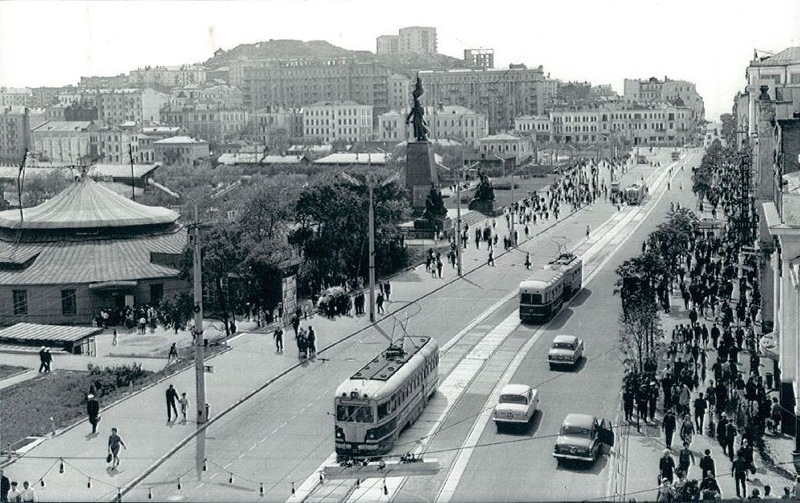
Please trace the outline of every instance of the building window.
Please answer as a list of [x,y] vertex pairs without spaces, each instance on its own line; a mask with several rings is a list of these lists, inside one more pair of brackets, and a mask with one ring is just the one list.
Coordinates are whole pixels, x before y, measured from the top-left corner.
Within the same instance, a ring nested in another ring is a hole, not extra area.
[[793,84],[800,84],[800,73],[791,73],[790,76],[790,83]]
[[72,289],[66,290],[61,290],[62,314],[65,316],[75,316],[77,313],[76,294],[76,290]]
[[13,305],[14,315],[27,315],[28,311],[27,292],[26,290],[13,290]]

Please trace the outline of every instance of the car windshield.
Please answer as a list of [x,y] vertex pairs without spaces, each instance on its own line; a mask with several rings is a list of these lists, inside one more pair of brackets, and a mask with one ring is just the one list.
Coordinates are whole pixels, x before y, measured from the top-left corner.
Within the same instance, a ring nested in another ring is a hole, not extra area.
[[522,395],[510,394],[505,394],[500,396],[499,403],[518,404],[523,405],[527,405],[527,397]]
[[574,349],[573,345],[572,343],[562,342],[557,342],[553,343],[553,348],[556,349],[566,349],[570,350]]
[[583,437],[590,438],[591,436],[591,430],[582,427],[566,425],[563,425],[561,429],[561,434],[564,435]]

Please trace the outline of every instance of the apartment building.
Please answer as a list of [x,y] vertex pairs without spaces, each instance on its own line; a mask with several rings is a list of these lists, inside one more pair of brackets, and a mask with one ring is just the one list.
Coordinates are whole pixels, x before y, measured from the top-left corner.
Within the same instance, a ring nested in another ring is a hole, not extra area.
[[552,128],[552,122],[549,116],[543,116],[525,115],[519,117],[514,120],[514,131],[517,135],[531,137],[534,141],[541,142],[553,141]]
[[166,167],[175,166],[196,167],[209,158],[209,143],[186,136],[176,136],[155,141],[153,143],[155,155],[155,162],[161,164]]
[[669,79],[666,75],[662,81],[654,77],[642,80],[634,79],[624,79],[624,97],[625,101],[644,104],[665,102],[667,103],[685,106],[693,110],[698,121],[704,120],[705,114],[704,101],[697,91],[695,84],[689,81]]
[[212,143],[217,143],[240,133],[248,123],[248,112],[241,109],[228,109],[212,105],[197,104],[189,106],[166,106],[160,110],[160,121],[163,125],[180,127],[183,133]]
[[202,84],[206,82],[206,69],[200,65],[181,65],[179,66],[162,66],[141,68],[130,72],[130,84],[143,86],[154,85],[158,85],[168,87],[181,87],[194,84]]
[[422,54],[426,53],[433,54],[437,53],[437,36],[435,27],[428,27],[414,26],[410,27],[399,28],[399,35],[382,35],[376,38],[376,51],[378,55],[387,54],[402,54],[413,53]]
[[489,69],[494,68],[494,49],[465,49],[463,58],[468,67],[473,68],[485,68]]
[[285,109],[278,107],[267,107],[250,113],[249,123],[250,125],[250,139],[258,143],[263,145],[267,144],[271,134],[277,130],[285,130],[288,138],[299,138],[303,137],[304,130],[303,109]]
[[[429,134],[429,140],[455,140],[476,147],[479,139],[488,136],[488,120],[485,114],[479,113],[461,106],[451,105],[433,107],[425,107],[425,119],[428,124]],[[376,137],[379,141],[392,142],[402,142],[413,138],[413,126],[407,123],[409,108],[398,111],[392,111],[379,115]]]
[[341,102],[318,102],[303,108],[303,137],[327,143],[339,140],[350,142],[369,141],[373,136],[373,107],[369,105],[361,105],[352,101],[345,101]]
[[99,119],[106,125],[116,125],[129,121],[141,125],[158,121],[160,117],[160,109],[169,102],[169,95],[150,88],[143,89],[114,89],[101,91],[96,96]]
[[557,81],[547,78],[542,67],[529,69],[523,65],[515,65],[511,69],[467,69],[427,71],[418,72],[425,90],[422,100],[429,105],[459,105],[487,115],[490,133],[512,129],[515,118],[524,115],[541,115],[554,104],[558,84]]
[[27,141],[30,149],[31,144],[30,137],[31,129],[35,128],[45,122],[45,111],[41,109],[29,109],[17,106],[3,108],[0,112],[0,163],[17,164],[22,161]]

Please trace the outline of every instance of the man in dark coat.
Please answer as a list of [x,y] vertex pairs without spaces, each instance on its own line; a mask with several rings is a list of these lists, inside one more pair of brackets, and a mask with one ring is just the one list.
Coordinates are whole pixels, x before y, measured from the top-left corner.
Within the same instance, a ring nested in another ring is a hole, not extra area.
[[100,411],[99,402],[93,394],[87,394],[87,413],[89,421],[92,426],[92,433],[97,433],[97,426],[99,422],[100,415]]
[[171,421],[171,414],[173,411],[177,420],[178,414],[176,404],[178,398],[178,392],[171,383],[166,391],[166,399],[168,418],[168,422]]
[[47,368],[46,359],[45,347],[43,346],[42,346],[39,352],[40,363],[39,372],[40,373],[45,372]]
[[710,472],[715,478],[716,474],[715,463],[711,455],[710,449],[706,449],[704,452],[704,456],[700,459],[699,466],[703,474],[706,475]]
[[676,428],[676,418],[674,414],[670,408],[666,412],[662,421],[662,429],[664,430],[666,447],[671,450],[672,439]]
[[4,502],[4,503],[8,501],[8,495],[10,491],[11,487],[10,480],[4,475],[4,471],[0,468],[0,501]]

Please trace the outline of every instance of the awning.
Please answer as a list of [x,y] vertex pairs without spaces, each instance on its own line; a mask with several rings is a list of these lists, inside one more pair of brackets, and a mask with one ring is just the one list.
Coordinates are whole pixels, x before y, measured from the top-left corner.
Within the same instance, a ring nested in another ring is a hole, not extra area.
[[132,288],[137,286],[138,282],[134,280],[121,280],[119,281],[106,281],[97,283],[93,283],[89,285],[89,289],[94,290],[110,289],[123,288]]
[[10,327],[0,330],[0,340],[5,341],[25,341],[41,343],[48,342],[75,342],[92,336],[102,331],[102,328],[92,327],[70,326],[46,325],[27,323],[18,323]]

